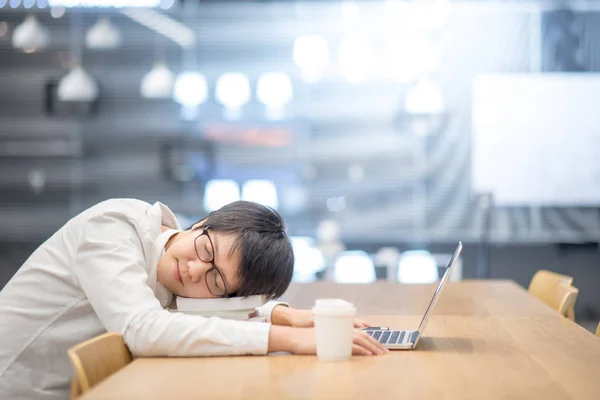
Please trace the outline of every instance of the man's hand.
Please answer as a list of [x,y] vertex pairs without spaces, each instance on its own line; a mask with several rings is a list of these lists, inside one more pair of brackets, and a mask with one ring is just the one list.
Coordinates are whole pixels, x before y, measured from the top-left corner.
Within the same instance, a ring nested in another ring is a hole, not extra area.
[[[309,328],[314,327],[314,316],[310,310],[305,310],[295,309],[280,305],[278,305],[272,310],[271,320],[273,324],[278,325],[289,326],[303,328]],[[371,327],[372,325],[360,319],[355,319],[354,324],[354,328],[362,328]]]
[[[316,336],[314,328],[295,328],[276,326],[272,325],[269,336],[269,352],[285,351],[301,355],[312,355],[316,354]],[[357,329],[353,331],[353,355],[381,355],[390,352],[385,347],[365,332]]]

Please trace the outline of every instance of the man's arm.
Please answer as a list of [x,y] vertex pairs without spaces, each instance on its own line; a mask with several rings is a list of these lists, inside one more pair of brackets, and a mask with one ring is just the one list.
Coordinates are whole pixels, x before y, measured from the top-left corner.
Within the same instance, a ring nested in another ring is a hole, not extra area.
[[[270,325],[269,337],[268,352],[289,352],[294,354],[307,355],[312,355],[316,354],[316,337],[314,328],[299,328],[274,325]],[[389,352],[385,347],[365,332],[357,329],[353,331],[353,355],[381,355]]]
[[[314,317],[311,310],[296,309],[282,305],[277,305],[272,309],[271,316],[271,323],[275,325],[286,326],[290,326],[304,328],[314,327]],[[355,319],[354,324],[355,328],[363,328],[372,326],[371,324],[360,319]]]
[[286,326],[292,326],[291,319],[294,309],[284,305],[277,305],[272,309],[271,316],[271,323],[275,325]]

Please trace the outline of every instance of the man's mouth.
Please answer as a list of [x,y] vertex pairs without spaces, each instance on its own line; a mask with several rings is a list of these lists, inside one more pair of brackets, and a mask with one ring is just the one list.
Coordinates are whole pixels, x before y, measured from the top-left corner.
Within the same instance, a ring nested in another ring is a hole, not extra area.
[[181,283],[183,283],[182,280],[180,273],[178,262],[177,261],[174,269],[174,273],[176,280],[180,282]]

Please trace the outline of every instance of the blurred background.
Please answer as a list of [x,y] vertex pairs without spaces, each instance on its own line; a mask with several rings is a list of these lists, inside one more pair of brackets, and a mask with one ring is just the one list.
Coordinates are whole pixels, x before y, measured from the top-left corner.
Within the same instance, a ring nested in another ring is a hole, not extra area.
[[460,239],[466,246],[454,279],[509,278],[526,287],[535,271],[543,268],[573,276],[580,291],[575,312],[578,323],[595,328],[600,317],[600,101],[600,1],[488,1],[484,0],[326,1],[74,0],[0,0],[0,287],[5,284],[36,247],[79,211],[107,198],[128,197],[167,204],[186,227],[215,209],[238,198],[260,202],[279,210],[294,241],[297,259],[294,281],[305,282],[321,279],[367,283],[377,279],[423,282],[434,281]]

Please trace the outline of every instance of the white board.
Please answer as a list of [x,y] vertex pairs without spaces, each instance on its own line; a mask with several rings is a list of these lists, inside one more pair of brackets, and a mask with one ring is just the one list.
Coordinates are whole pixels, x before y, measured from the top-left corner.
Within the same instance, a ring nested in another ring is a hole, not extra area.
[[472,183],[476,193],[489,192],[493,194],[495,204],[508,206],[531,205],[574,206],[600,206],[600,74],[524,74],[480,75],[473,80],[472,115]]

